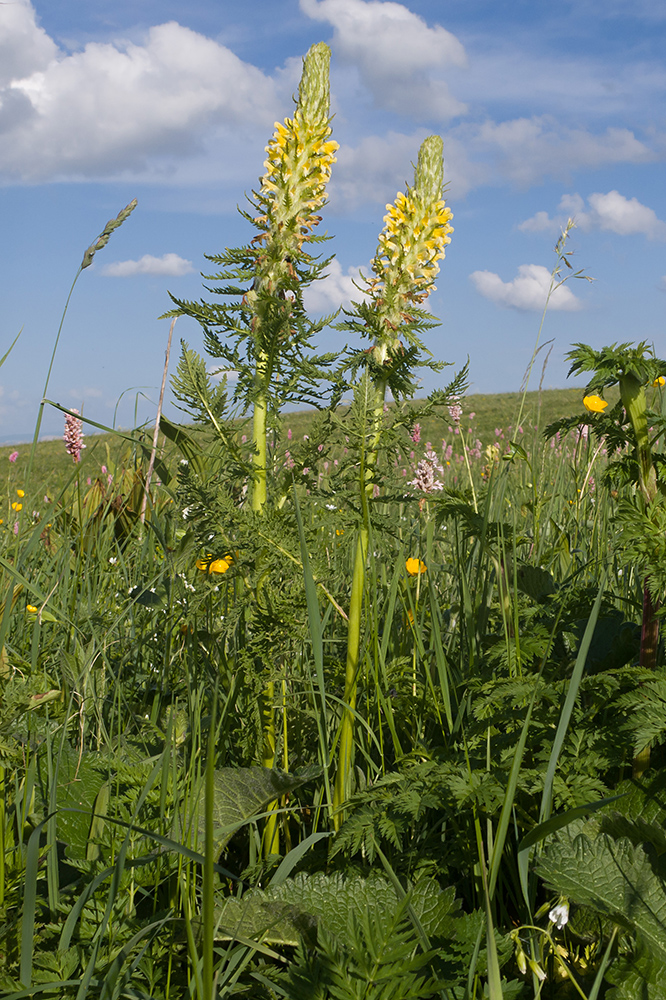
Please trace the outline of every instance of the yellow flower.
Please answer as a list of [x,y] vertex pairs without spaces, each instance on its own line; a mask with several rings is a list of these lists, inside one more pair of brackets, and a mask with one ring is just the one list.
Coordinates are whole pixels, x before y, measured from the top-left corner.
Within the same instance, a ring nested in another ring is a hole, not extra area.
[[425,565],[421,560],[415,557],[411,557],[406,560],[406,569],[408,574],[413,575],[417,575],[426,572],[427,567]]
[[407,609],[407,616],[408,622],[412,627],[414,624],[414,615],[411,609]]
[[231,564],[231,556],[226,558],[218,559],[211,562],[208,568],[209,575],[211,573],[222,574],[227,572]]
[[658,387],[663,387],[666,383],[666,378],[663,377],[665,376],[658,376],[653,382],[653,386]]
[[38,610],[35,606],[29,604],[26,609],[27,611],[28,612],[32,614],[36,614]]
[[17,502],[13,502],[11,506],[12,506],[12,509],[16,511],[20,511],[21,510],[23,505],[21,503]]
[[583,403],[585,407],[589,412],[600,413],[604,411],[608,405],[608,402],[604,400],[598,395],[594,394],[595,395],[584,396]]
[[233,562],[231,554],[224,558],[213,560],[210,554],[204,557],[197,559],[195,564],[196,568],[204,572],[222,574],[227,572]]
[[25,494],[23,489],[17,489],[16,492],[19,498],[23,498]]
[[344,533],[344,529],[336,529],[336,536],[342,536]]

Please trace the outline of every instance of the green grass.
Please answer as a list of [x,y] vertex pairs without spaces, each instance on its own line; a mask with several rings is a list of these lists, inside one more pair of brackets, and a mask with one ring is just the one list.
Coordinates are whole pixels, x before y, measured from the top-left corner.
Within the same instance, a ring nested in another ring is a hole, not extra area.
[[[155,486],[145,528],[138,518],[143,458],[111,436],[90,437],[78,468],[58,441],[40,443],[31,484],[22,482],[28,447],[8,469],[7,510],[0,546],[3,590],[0,737],[1,770],[0,979],[5,995],[52,982],[59,996],[203,997],[213,975],[221,996],[310,998],[323,980],[344,997],[352,982],[365,984],[366,995],[437,996],[487,982],[488,921],[496,933],[495,971],[512,995],[534,995],[519,968],[525,952],[547,972],[546,996],[570,996],[555,944],[567,949],[567,968],[589,994],[613,927],[588,921],[608,888],[570,856],[566,833],[536,843],[523,892],[515,861],[521,842],[548,815],[560,816],[627,789],[626,777],[646,724],[637,685],[652,684],[652,705],[660,703],[663,666],[650,676],[635,665],[642,582],[614,544],[613,497],[602,485],[604,457],[570,435],[556,450],[526,431],[541,405],[541,424],[578,411],[580,389],[527,394],[524,457],[489,466],[485,457],[471,460],[472,493],[464,464],[456,463],[455,491],[408,502],[403,494],[390,501],[392,466],[381,469],[388,497],[375,501],[354,732],[353,794],[337,834],[330,809],[344,686],[346,623],[357,519],[343,458],[337,475],[299,487],[300,528],[291,498],[262,524],[246,514],[224,450],[207,449],[207,476],[197,484],[168,451],[181,482]],[[516,416],[519,396],[471,396],[463,403],[485,445]],[[630,829],[642,807],[643,784],[602,814],[610,837],[620,807]],[[279,856],[266,858],[262,849],[263,818],[272,802],[278,805]],[[556,931],[547,918],[563,886],[572,901],[571,930]],[[451,440],[446,415],[439,424],[424,420],[413,463],[422,455],[427,438]],[[204,552],[234,554],[226,573],[206,574],[194,562]],[[261,768],[266,711],[273,715],[276,771]],[[652,934],[649,920],[618,899],[613,904],[639,937]],[[293,438],[317,432],[308,413],[285,414]],[[606,844],[591,819],[585,829],[591,858]],[[657,826],[666,809],[661,791],[646,792]],[[620,938],[621,959],[635,975],[633,938]],[[18,537],[11,530],[17,488],[25,489]],[[344,454],[344,427],[321,454]],[[580,654],[586,622],[594,612],[598,629]],[[409,576],[406,557],[422,558],[427,572]],[[649,825],[636,832],[637,844],[658,836]],[[666,723],[650,721],[658,744]],[[102,463],[115,474],[112,485],[101,474]]]

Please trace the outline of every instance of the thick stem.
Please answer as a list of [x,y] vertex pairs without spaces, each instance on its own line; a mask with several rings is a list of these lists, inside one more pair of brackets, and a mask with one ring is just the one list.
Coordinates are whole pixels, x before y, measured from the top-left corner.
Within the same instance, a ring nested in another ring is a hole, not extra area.
[[339,756],[333,801],[333,824],[337,831],[344,820],[343,808],[351,793],[354,741],[354,721],[357,693],[364,587],[370,524],[368,501],[374,488],[372,477],[377,461],[381,435],[386,389],[386,383],[381,381],[376,390],[376,396],[372,411],[372,428],[368,452],[361,455],[360,472],[360,496],[363,520],[356,545],[350,602],[344,700],[345,705],[341,722]]
[[[262,765],[268,768],[273,768],[275,764],[276,732],[275,733],[274,682],[269,681],[262,696],[263,736]],[[263,835],[262,848],[265,857],[279,853],[279,833],[275,811],[278,807],[278,801],[275,800],[269,804],[267,810],[270,814],[266,819]]]
[[257,358],[256,381],[259,391],[254,403],[253,422],[253,455],[254,477],[252,488],[252,507],[254,511],[260,512],[266,504],[267,496],[267,404],[266,393],[267,359],[264,352]]
[[621,377],[619,381],[622,403],[632,426],[636,443],[636,459],[638,465],[639,485],[647,506],[653,502],[657,493],[656,475],[652,459],[647,421],[647,403],[643,386],[635,376],[629,374]]
[[340,733],[339,760],[333,799],[333,821],[336,831],[341,825],[344,818],[342,807],[350,797],[354,742],[354,717],[356,702],[364,585],[368,540],[368,530],[362,526],[357,542],[354,563],[348,625],[348,639],[345,678],[344,707]]

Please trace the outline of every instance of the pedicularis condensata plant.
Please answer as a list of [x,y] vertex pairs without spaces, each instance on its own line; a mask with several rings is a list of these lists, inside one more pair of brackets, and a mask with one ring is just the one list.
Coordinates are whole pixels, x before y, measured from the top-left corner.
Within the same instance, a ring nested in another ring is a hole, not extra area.
[[[267,438],[270,431],[277,432],[279,413],[287,404],[321,405],[320,387],[337,355],[313,355],[310,350],[312,337],[326,325],[326,320],[311,322],[303,306],[303,289],[319,276],[329,261],[316,259],[304,248],[324,238],[313,235],[327,199],[326,189],[338,144],[331,139],[329,81],[330,50],[324,43],[313,45],[305,58],[294,116],[278,124],[266,149],[265,172],[250,201],[253,211],[241,213],[259,231],[247,246],[226,250],[222,255],[206,257],[224,268],[208,280],[224,283],[209,290],[236,299],[229,304],[192,303],[174,299],[178,308],[168,315],[191,315],[203,325],[207,352],[222,362],[219,370],[237,373],[234,401],[241,415],[252,410],[251,468],[246,469],[250,482],[251,509],[260,517],[269,499]],[[188,404],[200,399],[205,421],[224,440],[230,436],[221,426],[223,396],[211,388],[204,364],[184,346],[175,395]],[[267,767],[275,766],[275,682],[269,680],[263,697],[264,745],[260,760]],[[270,816],[264,836],[265,854],[279,851],[275,818]],[[262,604],[262,574],[259,564],[255,599]]]
[[[353,304],[338,327],[370,340],[370,347],[340,359],[337,354],[312,355],[311,340],[331,318],[312,322],[303,306],[303,288],[321,276],[329,261],[312,257],[308,246],[325,238],[315,235],[337,146],[330,133],[328,68],[330,54],[326,44],[313,45],[306,57],[294,116],[277,125],[266,150],[265,173],[251,199],[252,211],[242,213],[258,232],[247,246],[206,257],[224,269],[206,279],[221,283],[209,289],[234,300],[229,303],[186,302],[174,299],[177,309],[168,315],[188,314],[202,323],[207,353],[221,360],[220,370],[237,373],[233,398],[238,416],[252,411],[251,463],[247,468],[252,512],[259,517],[285,502],[284,490],[272,496],[267,438],[279,432],[279,414],[288,404],[322,405],[322,382],[327,380],[333,408],[345,385],[354,385],[355,405],[365,413],[358,451],[359,487],[354,503],[361,510],[350,597],[344,706],[341,725],[339,764],[333,806],[336,825],[342,820],[341,806],[349,798],[353,748],[353,730],[366,563],[370,528],[369,502],[376,487],[376,467],[383,435],[385,399],[389,390],[394,400],[409,399],[416,389],[415,372],[421,365],[441,370],[423,344],[421,334],[438,323],[422,306],[431,292],[452,231],[452,215],[443,198],[443,143],[436,135],[425,140],[419,152],[414,181],[388,208],[369,276],[358,284],[364,300]],[[212,389],[203,361],[185,346],[174,391],[223,441],[234,436],[222,427],[220,389]],[[265,690],[263,765],[275,765],[274,693],[272,680]],[[269,851],[278,849],[274,833],[265,838]],[[340,361],[336,374],[331,372],[334,361]],[[261,601],[259,581],[255,598]]]
[[344,703],[334,801],[334,824],[339,827],[344,817],[342,809],[350,794],[353,760],[355,708],[356,704],[364,588],[370,529],[369,501],[375,486],[375,468],[380,448],[387,390],[398,400],[410,397],[414,391],[414,369],[425,364],[441,369],[441,365],[432,364],[419,334],[437,324],[435,318],[420,308],[434,288],[434,282],[450,238],[452,213],[443,199],[443,142],[438,135],[425,140],[420,148],[413,186],[398,194],[393,205],[388,205],[372,266],[372,276],[365,280],[366,301],[355,303],[341,326],[373,341],[371,348],[355,356],[351,365],[362,371],[355,393],[358,410],[368,415],[368,433],[361,436],[359,451],[361,521],[355,551],[349,614]]

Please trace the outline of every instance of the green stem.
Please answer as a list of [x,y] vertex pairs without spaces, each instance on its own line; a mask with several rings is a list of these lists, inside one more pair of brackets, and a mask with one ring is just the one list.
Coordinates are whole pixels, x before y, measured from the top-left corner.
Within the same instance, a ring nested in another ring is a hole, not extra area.
[[622,403],[632,426],[636,443],[636,458],[638,466],[640,488],[647,505],[651,504],[655,498],[657,493],[656,475],[652,459],[647,421],[647,404],[643,386],[633,374],[620,376],[619,383]]
[[252,509],[257,512],[261,511],[267,502],[267,414],[266,381],[268,373],[268,360],[265,352],[261,352],[257,360],[256,373],[256,382],[258,389],[258,393],[254,403],[253,420],[253,455],[254,477],[252,489]]
[[376,389],[376,397],[372,413],[372,428],[369,447],[366,454],[364,444],[362,448],[360,467],[360,492],[362,519],[355,552],[348,624],[348,633],[343,717],[341,721],[339,759],[333,799],[333,822],[335,830],[339,829],[344,819],[343,807],[351,795],[351,780],[354,752],[354,722],[357,694],[361,631],[366,566],[370,527],[369,507],[368,502],[373,489],[372,474],[377,461],[381,435],[386,386],[386,382],[380,382]]

